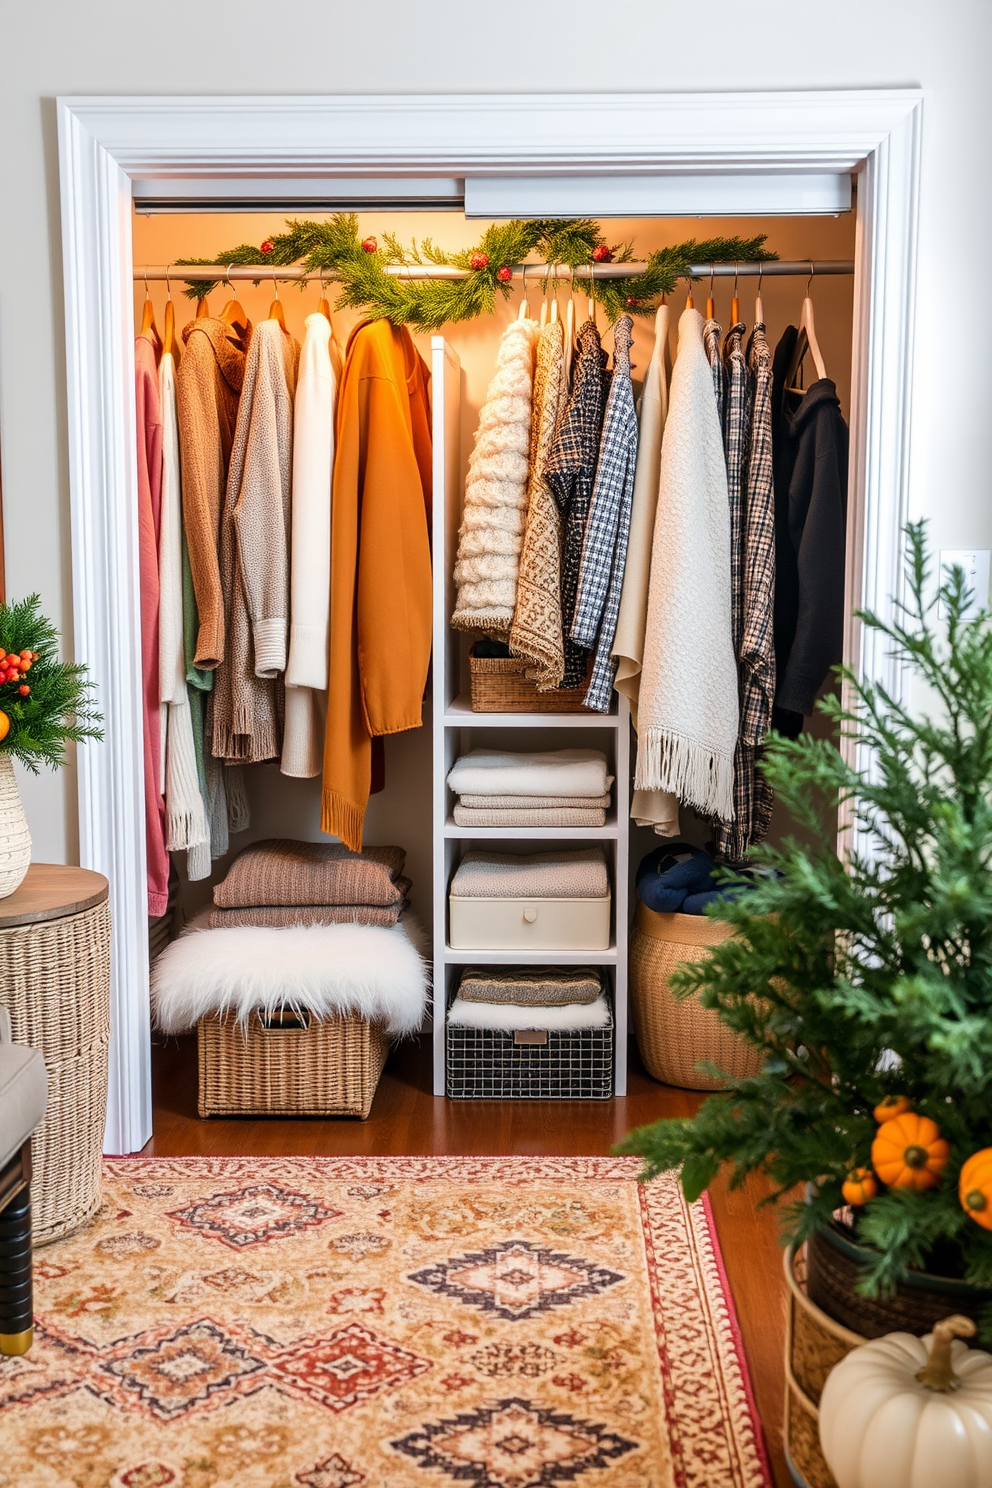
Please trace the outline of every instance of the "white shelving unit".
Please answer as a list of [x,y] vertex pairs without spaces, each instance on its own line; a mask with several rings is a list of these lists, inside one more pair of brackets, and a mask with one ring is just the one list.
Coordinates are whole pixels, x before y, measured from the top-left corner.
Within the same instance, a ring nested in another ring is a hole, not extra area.
[[[433,422],[433,612],[434,636],[432,680],[433,846],[434,1093],[445,1094],[445,1013],[452,986],[462,966],[474,964],[601,965],[612,971],[615,1018],[615,1094],[626,1092],[628,1019],[627,1014],[628,866],[630,751],[629,711],[623,698],[616,713],[520,714],[481,714],[472,711],[463,669],[462,638],[447,624],[454,607],[453,573],[462,503],[460,433],[461,368],[457,358],[442,336],[431,342]],[[612,943],[606,951],[461,951],[448,946],[448,888],[452,874],[467,846],[537,842],[563,847],[578,841],[604,844],[611,869],[614,925]],[[447,774],[458,755],[483,744],[537,748],[581,743],[604,749],[614,775],[614,806],[603,828],[474,828],[457,826],[452,819],[453,798],[446,784]],[[522,739],[514,738],[518,731],[540,731]]]

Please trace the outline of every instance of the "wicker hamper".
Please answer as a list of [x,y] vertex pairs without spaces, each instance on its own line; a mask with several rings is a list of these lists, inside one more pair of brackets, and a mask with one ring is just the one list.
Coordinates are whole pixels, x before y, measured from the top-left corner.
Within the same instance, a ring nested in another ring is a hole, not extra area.
[[837,1324],[810,1301],[805,1288],[805,1250],[787,1251],[785,1258],[785,1272],[788,1296],[785,1354],[785,1402],[783,1432],[788,1465],[799,1488],[836,1488],[836,1482],[823,1457],[819,1441],[818,1408],[826,1378],[834,1366],[855,1348],[866,1342],[866,1338]]
[[631,1008],[640,1056],[648,1072],[660,1082],[685,1088],[708,1090],[721,1088],[722,1082],[695,1067],[708,1060],[737,1078],[757,1073],[761,1066],[761,1053],[744,1043],[720,1021],[715,1011],[702,1007],[695,997],[677,1001],[669,989],[669,977],[680,963],[705,957],[710,946],[718,944],[733,934],[730,924],[704,916],[655,912],[638,903],[630,945]]
[[587,680],[576,688],[540,692],[535,683],[526,676],[527,661],[515,658],[478,658],[473,651],[470,655],[471,708],[474,712],[491,713],[576,713],[584,711],[583,702],[587,688]]
[[292,1115],[368,1117],[389,1047],[389,1038],[380,1028],[357,1016],[321,1020],[289,1011],[268,1017],[256,1012],[247,1026],[239,1025],[234,1015],[204,1017],[198,1022],[199,1084],[199,1115]]

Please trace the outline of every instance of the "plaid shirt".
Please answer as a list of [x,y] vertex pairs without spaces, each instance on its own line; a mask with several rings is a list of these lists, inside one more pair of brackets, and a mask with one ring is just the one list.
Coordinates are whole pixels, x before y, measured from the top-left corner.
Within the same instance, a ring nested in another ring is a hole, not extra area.
[[711,369],[718,415],[723,426],[723,411],[726,374],[721,349],[722,328],[713,318],[704,323],[703,333],[704,345]]
[[576,366],[572,395],[545,470],[545,481],[554,494],[564,522],[561,568],[561,601],[565,660],[561,688],[577,687],[586,675],[588,650],[571,639],[585,531],[592,495],[608,381],[606,359],[594,321],[586,320],[578,334],[579,359]]
[[731,575],[732,631],[735,653],[739,658],[743,619],[745,519],[745,499],[748,474],[748,458],[750,407],[749,371],[742,341],[746,329],[743,323],[736,323],[728,332],[724,348],[725,384],[722,424],[727,467],[731,533]]
[[770,723],[776,682],[773,631],[775,544],[772,448],[772,360],[763,325],[755,325],[747,350],[750,413],[750,430],[742,527],[741,633],[738,649],[741,702],[741,726],[735,757],[735,822],[716,828],[716,843],[728,862],[741,863],[750,847],[766,837],[773,807],[773,793],[761,769],[760,755]]
[[584,705],[605,713],[609,709],[617,663],[612,654],[624,576],[638,444],[638,424],[632,386],[630,356],[633,323],[630,316],[622,316],[614,328],[613,374],[604,418],[594,490],[581,559],[577,599],[572,630],[573,639],[595,651],[595,661]]

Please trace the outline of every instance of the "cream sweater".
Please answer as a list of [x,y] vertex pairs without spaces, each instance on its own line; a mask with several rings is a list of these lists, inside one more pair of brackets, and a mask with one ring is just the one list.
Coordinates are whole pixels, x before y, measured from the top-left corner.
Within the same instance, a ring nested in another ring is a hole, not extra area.
[[496,367],[481,413],[466,484],[464,510],[454,574],[457,596],[452,626],[504,636],[509,632],[516,602],[519,561],[526,522],[535,345],[538,327],[534,321],[517,319],[508,326],[501,337]]
[[737,674],[731,629],[730,523],[726,463],[711,373],[702,338],[702,316],[688,308],[680,318],[678,352],[671,383],[670,404],[662,448],[659,492],[653,540],[647,622],[639,706],[639,733],[635,785],[638,789],[669,791],[704,815],[733,820],[733,760],[739,722]]
[[337,381],[331,351],[331,325],[320,312],[307,316],[294,404],[290,592],[290,628],[281,770],[286,775],[308,779],[322,773],[328,663],[330,594],[331,490],[334,444],[334,418]]

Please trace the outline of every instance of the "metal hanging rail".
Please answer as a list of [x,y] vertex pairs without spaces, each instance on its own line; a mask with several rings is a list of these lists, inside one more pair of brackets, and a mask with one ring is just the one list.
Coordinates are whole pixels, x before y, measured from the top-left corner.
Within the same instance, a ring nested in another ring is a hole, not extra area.
[[[217,281],[267,282],[276,279],[281,282],[338,282],[333,271],[308,271],[297,266],[241,265],[172,265],[134,267],[134,281],[212,282]],[[853,275],[854,260],[773,260],[765,262],[745,261],[714,264],[703,263],[690,265],[693,278],[757,277]],[[389,265],[383,266],[386,273],[402,279],[417,280],[458,280],[471,277],[474,271],[439,265]],[[647,270],[646,262],[607,263],[576,267],[575,275],[585,278],[605,279],[632,277]],[[556,269],[561,287],[566,287],[572,272],[567,266],[542,263],[512,265],[512,279],[521,279],[525,268],[531,282],[537,277],[554,276]]]

